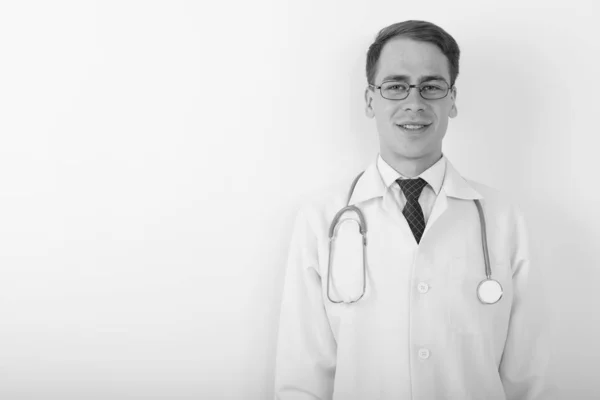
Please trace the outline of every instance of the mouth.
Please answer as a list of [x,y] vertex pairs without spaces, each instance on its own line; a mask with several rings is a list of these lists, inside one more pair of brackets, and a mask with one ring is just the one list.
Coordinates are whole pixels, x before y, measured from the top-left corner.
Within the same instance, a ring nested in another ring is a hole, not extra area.
[[422,124],[413,123],[409,124],[396,124],[402,131],[410,133],[420,133],[425,131],[431,124]]

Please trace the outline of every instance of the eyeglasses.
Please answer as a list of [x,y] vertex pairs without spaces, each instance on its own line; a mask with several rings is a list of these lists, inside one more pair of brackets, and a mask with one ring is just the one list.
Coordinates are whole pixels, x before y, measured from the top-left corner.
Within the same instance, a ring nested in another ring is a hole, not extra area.
[[450,87],[448,83],[444,81],[430,81],[424,82],[418,85],[409,85],[408,83],[396,81],[387,81],[378,86],[369,84],[371,88],[379,89],[382,97],[389,100],[402,100],[408,98],[411,88],[416,88],[419,92],[422,98],[428,100],[434,100],[441,99],[447,96],[450,90]]

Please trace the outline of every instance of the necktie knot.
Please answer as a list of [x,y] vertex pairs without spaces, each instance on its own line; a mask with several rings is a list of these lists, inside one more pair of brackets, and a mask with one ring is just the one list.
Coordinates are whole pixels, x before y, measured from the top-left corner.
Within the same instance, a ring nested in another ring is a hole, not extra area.
[[421,178],[415,179],[398,179],[397,181],[408,201],[409,200],[418,200],[419,197],[423,189],[427,184],[425,180]]

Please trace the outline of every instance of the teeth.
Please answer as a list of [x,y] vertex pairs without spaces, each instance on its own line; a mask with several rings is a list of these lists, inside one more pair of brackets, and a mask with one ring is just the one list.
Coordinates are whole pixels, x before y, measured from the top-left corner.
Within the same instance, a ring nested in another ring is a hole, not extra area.
[[408,125],[398,125],[401,127],[405,129],[413,130],[417,130],[422,128],[426,125],[416,125],[410,124]]

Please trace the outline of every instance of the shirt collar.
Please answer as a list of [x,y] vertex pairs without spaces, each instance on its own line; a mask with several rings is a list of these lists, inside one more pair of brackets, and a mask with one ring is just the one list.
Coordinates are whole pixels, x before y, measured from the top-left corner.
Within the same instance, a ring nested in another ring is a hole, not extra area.
[[[429,182],[437,195],[441,189],[448,196],[457,198],[470,200],[484,198],[465,178],[463,178],[446,157],[442,155],[442,158],[431,167],[419,176]],[[378,197],[382,197],[390,185],[401,175],[390,167],[379,155],[377,159],[371,163],[358,180],[348,203],[352,205]],[[386,169],[386,165],[390,169],[395,173],[395,175]],[[442,177],[438,176],[441,169]],[[380,163],[379,159],[384,162]],[[381,168],[377,167],[381,164]]]
[[[433,189],[436,195],[438,195],[443,183],[445,171],[446,171],[446,160],[444,155],[440,159],[417,177],[415,179],[419,177],[425,180]],[[397,179],[409,179],[395,170],[379,155],[377,159],[377,167],[381,175],[384,185],[388,188],[395,183]]]

